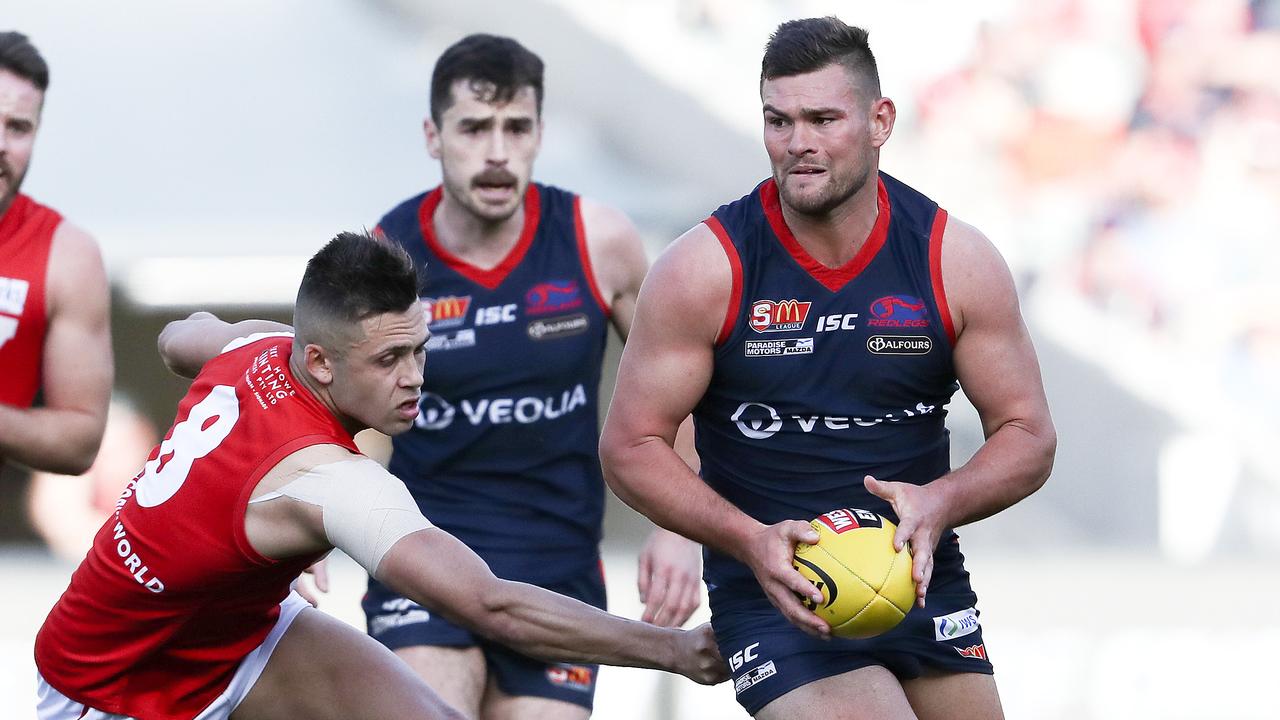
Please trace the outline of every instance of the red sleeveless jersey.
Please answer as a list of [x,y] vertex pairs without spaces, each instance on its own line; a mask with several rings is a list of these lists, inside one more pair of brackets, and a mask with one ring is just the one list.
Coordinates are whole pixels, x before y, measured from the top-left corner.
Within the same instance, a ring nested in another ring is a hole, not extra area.
[[45,284],[49,254],[53,236],[62,219],[59,213],[35,202],[25,195],[18,194],[9,208],[0,219],[0,369],[0,403],[21,407],[31,406],[40,385],[41,373],[41,357],[46,326]]
[[74,701],[106,712],[162,720],[195,717],[224,691],[242,659],[265,639],[277,619],[279,603],[289,594],[291,582],[320,554],[273,562],[251,548],[243,528],[247,502],[258,481],[286,455],[315,444],[337,444],[357,453],[352,437],[323,405],[294,379],[288,365],[292,339],[272,336],[223,353],[205,365],[181,403],[174,425],[125,491],[36,638],[35,656],[39,671],[48,683]]

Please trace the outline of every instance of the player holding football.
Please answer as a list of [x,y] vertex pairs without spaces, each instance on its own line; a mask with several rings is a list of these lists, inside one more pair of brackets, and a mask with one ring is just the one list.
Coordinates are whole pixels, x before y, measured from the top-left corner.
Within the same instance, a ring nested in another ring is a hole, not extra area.
[[[431,116],[424,122],[428,153],[441,163],[442,185],[399,204],[378,222],[378,231],[404,246],[420,269],[432,336],[427,346],[431,370],[425,381],[421,414],[411,430],[395,438],[389,469],[405,482],[427,517],[477,551],[499,577],[535,584],[603,608],[605,596],[599,553],[605,491],[598,460],[598,387],[609,325],[626,339],[647,259],[635,228],[620,211],[530,179],[542,136],[543,61],[511,38],[472,34],[446,49],[437,62],[431,80]],[[551,666],[477,637],[446,619],[427,614],[373,577],[364,601],[370,634],[398,654],[451,703],[474,717],[579,720],[590,715],[597,668]],[[656,530],[639,556],[644,619],[660,624],[682,625],[700,602],[698,545],[663,530]],[[481,515],[502,520],[476,523]]]
[[[1002,511],[1041,487],[1050,472],[1056,441],[1031,340],[1022,321],[1010,273],[990,241],[919,193],[878,170],[879,149],[892,133],[896,107],[882,95],[865,32],[831,17],[783,23],[767,43],[761,77],[765,144],[773,176],[678,239],[655,265],[643,289],[601,445],[606,477],[618,495],[660,524],[707,545],[706,574],[717,641],[733,669],[738,700],[754,716],[768,720],[800,717],[989,720],[1003,715],[954,528]],[[796,595],[823,598],[790,564],[796,543],[818,540],[806,520],[840,507],[865,508],[899,521],[897,542],[910,542],[919,604],[898,627],[869,640],[830,639],[828,625],[804,608]],[[944,413],[958,380],[979,412],[987,440],[968,463],[951,471]],[[677,423],[693,410],[703,480],[686,470],[670,447]]]
[[[98,247],[90,235],[19,191],[31,161],[49,78],[49,68],[39,52],[22,33],[0,31],[0,370],[0,464],[8,459],[37,470],[75,475],[86,471],[95,459],[104,430],[113,371],[110,340],[108,285]],[[31,407],[39,391],[43,399],[40,407]]]
[[686,632],[620,619],[588,605],[532,586],[497,579],[474,553],[423,517],[402,483],[356,449],[352,434],[370,426],[390,435],[406,430],[417,416],[428,332],[417,294],[416,272],[406,254],[366,235],[340,234],[310,260],[298,293],[294,317],[296,333],[243,334],[280,326],[253,320],[231,326],[204,312],[167,326],[159,341],[166,365],[195,378],[166,437],[125,492],[36,638],[40,720],[131,717],[152,719],[365,718],[461,718],[395,656],[369,637],[313,609],[289,588],[300,572],[336,545],[389,586],[465,627],[533,656],[572,662],[603,662],[676,670],[704,683],[718,681],[724,672],[708,627]]

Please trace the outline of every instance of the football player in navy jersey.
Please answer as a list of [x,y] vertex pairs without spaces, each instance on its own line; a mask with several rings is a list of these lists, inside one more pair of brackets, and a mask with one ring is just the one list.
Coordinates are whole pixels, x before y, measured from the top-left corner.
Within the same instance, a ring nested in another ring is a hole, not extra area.
[[[423,512],[475,550],[501,578],[533,583],[603,608],[605,600],[599,549],[605,492],[598,459],[597,393],[609,325],[626,339],[647,260],[637,231],[620,211],[530,179],[542,137],[543,63],[535,54],[508,37],[469,35],[447,49],[438,60],[431,80],[431,113],[424,125],[428,153],[441,164],[442,184],[401,203],[380,219],[376,231],[407,249],[419,269],[431,334],[421,411],[414,428],[393,440],[388,468],[408,485]],[[597,666],[556,664],[531,660],[430,613],[372,579],[364,603],[369,633],[404,659],[452,705],[473,717],[576,719],[591,714]],[[645,620],[662,625],[682,625],[699,604],[699,546],[666,530],[656,530],[640,553],[639,581]]]
[[[1056,441],[1037,362],[1008,268],[988,238],[879,169],[879,148],[891,137],[895,104],[882,95],[866,32],[832,17],[782,23],[767,43],[761,75],[763,134],[773,176],[675,241],[652,269],[641,293],[601,446],[606,479],[619,496],[661,525],[703,543],[714,630],[734,673],[736,699],[757,718],[992,719],[1003,715],[955,528],[1002,511],[1041,487],[1050,473]],[[899,522],[895,544],[911,546],[918,604],[896,628],[866,641],[831,637],[830,628],[798,599],[823,596],[791,566],[796,543],[818,541],[808,519],[842,506],[872,510]],[[944,407],[960,385],[978,410],[987,440],[967,464],[951,469]],[[693,411],[702,479],[686,468],[671,448],[679,423]]]

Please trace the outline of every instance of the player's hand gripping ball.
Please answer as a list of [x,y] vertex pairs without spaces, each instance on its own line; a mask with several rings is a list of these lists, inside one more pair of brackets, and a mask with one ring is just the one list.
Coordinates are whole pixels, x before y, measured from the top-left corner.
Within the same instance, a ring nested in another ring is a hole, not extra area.
[[897,625],[911,609],[916,599],[909,546],[895,552],[893,546],[896,525],[888,519],[867,510],[846,508],[830,511],[811,521],[820,538],[817,545],[798,544],[794,558],[795,567],[821,591],[824,601],[817,606],[810,600],[801,598],[806,607],[828,622],[835,636],[850,638],[869,638],[885,632]]

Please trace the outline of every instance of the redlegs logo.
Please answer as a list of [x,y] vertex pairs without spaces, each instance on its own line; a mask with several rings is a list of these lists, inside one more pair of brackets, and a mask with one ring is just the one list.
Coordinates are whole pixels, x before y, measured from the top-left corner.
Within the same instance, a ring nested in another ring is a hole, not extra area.
[[779,301],[763,300],[753,302],[750,320],[750,327],[757,332],[774,332],[799,330],[804,327],[812,302],[789,299]]

